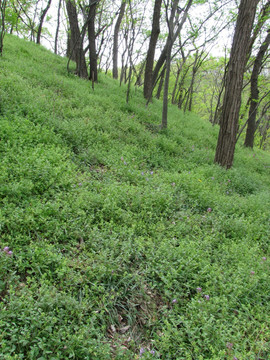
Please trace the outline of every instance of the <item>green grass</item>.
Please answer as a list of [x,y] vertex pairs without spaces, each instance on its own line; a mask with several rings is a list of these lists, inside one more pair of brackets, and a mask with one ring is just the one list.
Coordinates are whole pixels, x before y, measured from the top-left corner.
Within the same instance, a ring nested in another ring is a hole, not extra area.
[[[126,87],[99,73],[100,81],[92,92],[90,83],[66,73],[66,60],[32,43],[7,35],[0,64],[0,247],[0,359],[51,359],[170,359],[212,359],[267,360],[270,352],[270,253],[269,249],[270,229],[270,166],[270,153],[237,147],[233,169],[226,171],[213,163],[218,130],[192,113],[182,113],[175,107],[169,107],[169,129],[162,132],[157,130],[161,120],[162,104],[156,100],[146,108],[141,90],[132,88],[130,104],[125,103]],[[9,247],[12,255],[7,254],[3,247]]]

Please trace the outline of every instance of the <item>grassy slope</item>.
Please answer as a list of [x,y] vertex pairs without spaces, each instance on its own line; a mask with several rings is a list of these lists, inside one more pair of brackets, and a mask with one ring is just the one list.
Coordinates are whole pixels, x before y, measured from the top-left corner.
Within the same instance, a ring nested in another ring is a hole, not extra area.
[[218,129],[201,120],[193,114],[183,114],[173,107],[169,108],[169,129],[162,133],[156,131],[161,115],[161,103],[156,101],[147,108],[140,91],[133,89],[129,105],[125,103],[125,87],[102,75],[93,93],[88,82],[66,74],[66,60],[51,54],[43,48],[7,35],[5,39],[4,57],[0,60],[0,248],[8,246],[14,255],[0,254],[0,359],[137,359],[141,349],[141,359],[268,359],[270,338],[269,219],[270,197],[269,154],[237,148],[234,169],[226,171],[212,164]]

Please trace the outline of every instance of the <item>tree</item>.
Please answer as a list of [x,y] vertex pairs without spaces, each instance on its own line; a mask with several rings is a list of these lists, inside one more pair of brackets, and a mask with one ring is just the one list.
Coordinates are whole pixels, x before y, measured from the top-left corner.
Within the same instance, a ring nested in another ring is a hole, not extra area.
[[57,23],[55,35],[54,48],[54,53],[57,54],[58,52],[58,40],[60,24],[60,14],[62,2],[62,0],[59,0],[57,16]]
[[118,42],[119,32],[121,24],[125,11],[126,4],[126,0],[123,0],[120,8],[118,17],[115,25],[113,39],[113,77],[114,79],[118,79]]
[[266,37],[260,48],[255,60],[252,72],[251,79],[251,83],[250,88],[251,86],[250,100],[251,98],[249,110],[248,125],[245,139],[244,146],[247,147],[253,148],[254,142],[254,137],[256,129],[256,118],[258,106],[259,97],[258,80],[259,74],[261,70],[262,65],[264,56],[270,44],[270,29],[269,29]]
[[248,57],[248,52],[253,24],[258,3],[258,0],[241,0],[236,25],[228,68],[225,85],[225,91],[222,110],[219,135],[216,149],[215,160],[216,163],[228,169],[232,166],[233,162],[236,140],[238,124],[238,120],[241,103],[241,95],[243,82],[243,78]]
[[69,20],[70,32],[70,50],[71,54],[69,54],[70,56],[74,52],[76,64],[76,72],[78,76],[84,78],[88,78],[88,76],[83,47],[83,38],[80,31],[78,21],[76,6],[71,0],[67,0],[66,2],[66,6]]
[[155,0],[154,11],[153,16],[151,36],[150,38],[146,61],[144,79],[144,96],[147,100],[151,98],[152,94],[152,86],[153,68],[155,52],[157,42],[160,31],[160,17],[162,0]]
[[170,74],[171,58],[171,54],[173,43],[173,27],[177,10],[177,5],[178,7],[179,0],[174,0],[171,11],[170,18],[168,18],[168,9],[169,5],[167,2],[166,7],[166,17],[168,29],[167,49],[166,56],[166,72],[164,85],[163,100],[162,119],[161,128],[163,129],[167,128],[167,124],[168,102],[168,96],[169,82]]
[[[161,128],[167,128],[167,122],[168,94],[170,73],[171,59],[171,55],[172,47],[184,24],[187,18],[188,12],[192,4],[193,0],[189,0],[184,10],[178,8],[179,0],[174,0],[171,10],[170,18],[168,18],[168,9],[169,5],[167,2],[166,11],[166,17],[169,33],[166,44],[165,48],[166,50],[166,54],[165,58],[166,62],[166,72],[164,85],[163,102],[162,119]],[[179,16],[183,10],[183,15],[179,23]],[[176,30],[174,30],[174,25],[176,25]]]
[[88,30],[89,50],[90,72],[90,76],[89,78],[95,83],[98,79],[97,61],[96,42],[95,22],[96,12],[97,5],[99,1],[95,0],[89,0],[89,13]]
[[53,0],[48,0],[47,6],[43,9],[41,13],[40,20],[37,33],[37,38],[36,43],[39,44],[40,44],[41,35],[43,23],[46,15],[51,5],[51,1]]
[[5,16],[6,4],[6,0],[0,0],[0,17],[1,15],[0,24],[0,54],[2,57],[3,49],[3,43],[5,32]]

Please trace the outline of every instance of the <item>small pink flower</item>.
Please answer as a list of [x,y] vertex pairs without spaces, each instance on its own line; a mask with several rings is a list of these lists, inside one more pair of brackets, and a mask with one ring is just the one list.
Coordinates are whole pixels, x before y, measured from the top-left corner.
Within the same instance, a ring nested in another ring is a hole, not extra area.
[[9,251],[8,250],[7,255],[12,256],[13,252],[11,251]]
[[212,210],[210,207],[207,209],[207,213],[208,211],[209,213],[213,211]]
[[197,287],[197,289],[196,289],[199,294],[202,290],[202,288],[201,287]]
[[177,299],[173,299],[172,302],[172,303],[176,303],[177,301]]
[[232,349],[233,348],[233,344],[231,343],[227,343],[226,345],[228,349]]
[[3,251],[7,253],[9,251],[9,247],[7,246],[5,247],[4,247]]
[[204,295],[205,298],[208,302],[210,298],[210,296],[208,295]]
[[253,275],[255,274],[255,271],[251,271],[250,274]]
[[262,257],[262,260],[265,261],[268,259],[266,257]]

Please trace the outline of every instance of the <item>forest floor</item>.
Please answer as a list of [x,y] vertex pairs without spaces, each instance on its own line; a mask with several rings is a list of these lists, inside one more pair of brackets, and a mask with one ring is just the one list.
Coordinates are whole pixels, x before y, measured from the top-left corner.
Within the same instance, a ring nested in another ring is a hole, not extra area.
[[109,359],[188,359],[267,360],[270,352],[270,225],[270,154],[259,150],[252,151],[237,145],[233,169],[227,171],[213,164],[218,128],[190,113],[183,113],[173,106],[169,107],[168,130],[159,131],[163,104],[156,100],[146,108],[141,89],[132,88],[130,102],[126,104],[126,87],[101,73],[93,91],[89,82],[67,74],[66,60],[32,43],[6,35],[3,56],[0,61],[0,359],[8,360],[21,359],[41,360],[78,359],[104,360]]

